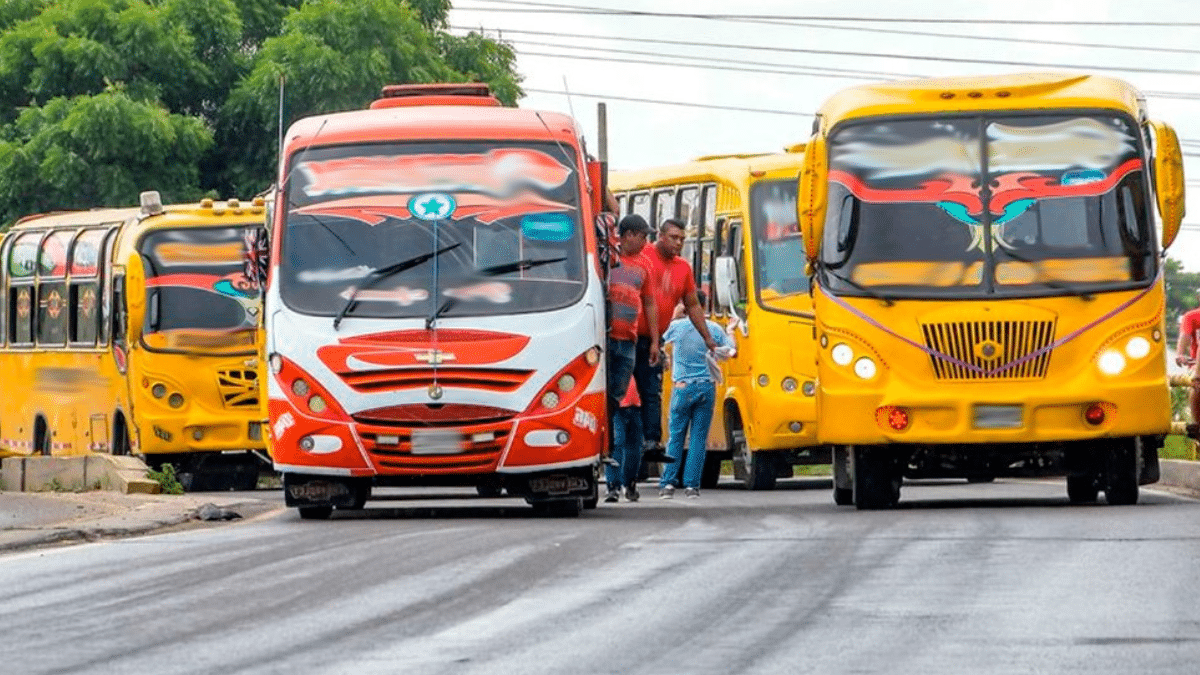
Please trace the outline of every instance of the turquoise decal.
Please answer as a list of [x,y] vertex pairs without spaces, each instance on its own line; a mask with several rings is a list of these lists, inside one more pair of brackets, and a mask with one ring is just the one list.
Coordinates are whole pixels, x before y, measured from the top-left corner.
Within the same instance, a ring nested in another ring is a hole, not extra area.
[[451,195],[443,193],[425,193],[413,197],[408,203],[408,209],[415,218],[427,221],[440,220],[448,218],[453,214],[456,208],[456,201]]
[[1105,180],[1106,176],[1102,171],[1091,169],[1086,170],[1077,170],[1064,173],[1061,178],[1061,185],[1066,186],[1080,185],[1098,182]]
[[564,242],[570,240],[574,232],[574,224],[572,218],[564,214],[536,214],[523,217],[521,221],[521,233],[524,238],[537,241],[556,242]]

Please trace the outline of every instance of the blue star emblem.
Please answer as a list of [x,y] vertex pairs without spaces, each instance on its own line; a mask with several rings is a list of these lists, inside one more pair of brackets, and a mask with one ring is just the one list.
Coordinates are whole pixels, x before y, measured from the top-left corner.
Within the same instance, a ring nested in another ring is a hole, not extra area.
[[408,207],[411,214],[418,219],[429,221],[448,218],[454,211],[457,204],[451,195],[442,193],[427,193],[415,196],[409,201]]

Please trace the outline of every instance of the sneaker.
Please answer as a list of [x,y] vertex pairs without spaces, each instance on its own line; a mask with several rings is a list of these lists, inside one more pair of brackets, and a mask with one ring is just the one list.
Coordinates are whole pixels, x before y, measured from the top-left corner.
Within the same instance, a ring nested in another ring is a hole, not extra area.
[[672,485],[667,485],[659,488],[659,499],[672,499],[676,488]]
[[643,454],[642,458],[644,462],[673,463],[677,460],[666,453],[664,445],[660,442],[646,441],[643,447]]
[[609,489],[606,494],[604,501],[607,503],[617,503],[619,500],[619,489]]
[[698,499],[700,495],[700,492],[698,488],[686,488],[684,493],[686,498],[693,499]]
[[636,502],[640,497],[640,495],[636,485],[631,485],[625,488],[625,496],[628,502]]

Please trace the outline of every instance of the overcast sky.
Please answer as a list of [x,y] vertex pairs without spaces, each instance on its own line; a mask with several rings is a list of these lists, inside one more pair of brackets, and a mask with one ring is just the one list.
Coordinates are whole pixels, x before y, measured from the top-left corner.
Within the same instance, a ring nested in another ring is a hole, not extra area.
[[1168,252],[1190,271],[1200,271],[1200,4],[1192,0],[1096,0],[1086,3],[1010,0],[1001,3],[874,0],[869,3],[780,0],[654,0],[456,0],[449,19],[455,33],[481,29],[514,45],[526,95],[519,105],[574,114],[593,153],[597,143],[597,101],[606,101],[608,113],[608,150],[611,169],[646,168],[712,154],[776,151],[809,137],[813,113],[829,95],[844,87],[879,80],[1034,71],[1090,72],[1123,78],[1145,92],[1151,116],[1175,126],[1183,145],[1189,194],[1184,230]]

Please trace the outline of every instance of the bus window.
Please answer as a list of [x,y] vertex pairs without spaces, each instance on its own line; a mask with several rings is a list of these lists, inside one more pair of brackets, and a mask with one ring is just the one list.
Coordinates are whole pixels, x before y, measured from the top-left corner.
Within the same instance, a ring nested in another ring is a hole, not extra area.
[[99,319],[100,325],[99,344],[106,345],[110,343],[110,330],[112,323],[112,314],[113,310],[112,295],[108,290],[113,282],[111,267],[107,263],[113,259],[113,252],[117,238],[118,229],[114,227],[108,233],[104,241],[101,270],[102,278],[102,284],[99,293],[101,300],[100,314]]
[[[640,215],[649,223],[651,218],[649,193],[637,193],[629,196],[629,211],[626,213],[632,213]],[[653,238],[654,232],[656,228],[651,223],[651,237]]]
[[680,219],[684,221],[689,232],[695,232],[701,237],[703,233],[698,186],[687,186],[679,190],[677,212]]
[[39,345],[52,346],[65,345],[67,334],[67,321],[69,314],[67,285],[64,278],[67,270],[67,254],[71,240],[76,234],[72,231],[56,231],[44,238],[41,243],[38,263],[37,308],[37,341]]
[[95,345],[99,331],[99,254],[105,233],[104,229],[89,229],[83,231],[76,240],[71,251],[69,270],[70,275],[69,288],[69,341],[76,344]]
[[664,219],[676,217],[675,213],[674,194],[673,189],[654,192],[652,219],[649,221],[652,229],[656,231]]
[[717,187],[715,184],[703,185],[702,209],[701,218],[706,232],[710,232],[714,230],[716,220],[715,213],[716,209]]
[[40,232],[28,232],[18,237],[9,248],[6,269],[10,282],[8,301],[8,313],[11,318],[8,337],[10,343],[25,345],[33,343],[33,279],[36,269],[38,244],[44,233]]

